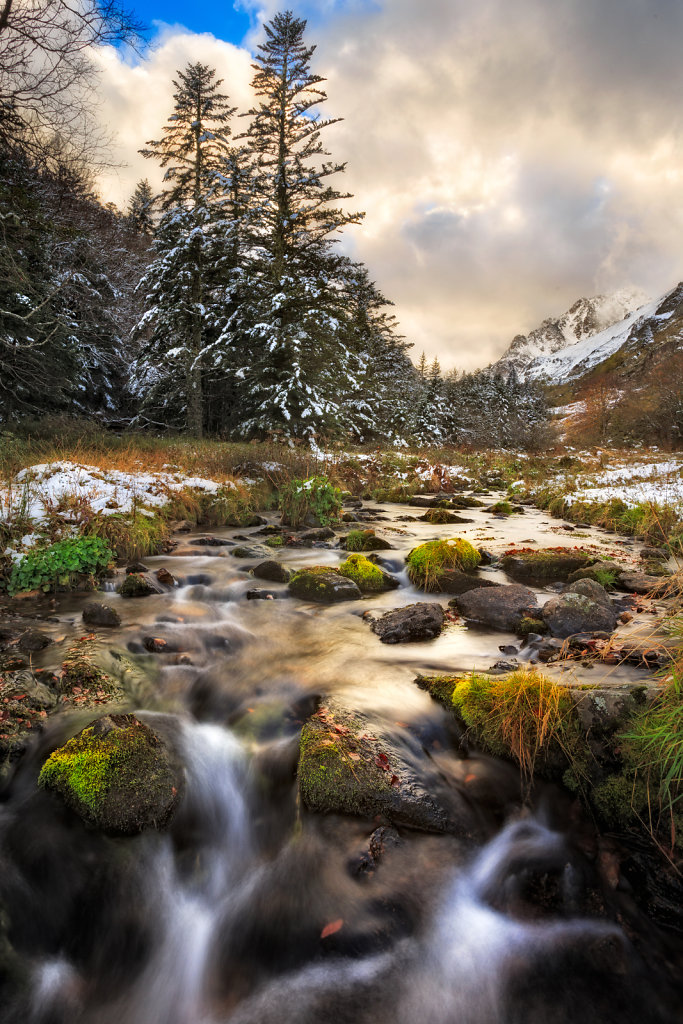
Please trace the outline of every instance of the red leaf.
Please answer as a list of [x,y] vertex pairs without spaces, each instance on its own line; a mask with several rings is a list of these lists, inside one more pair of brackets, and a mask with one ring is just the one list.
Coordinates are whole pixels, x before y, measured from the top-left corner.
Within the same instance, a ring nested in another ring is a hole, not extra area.
[[400,781],[397,775],[392,775],[391,782],[391,786],[395,788],[399,788],[400,784]]
[[323,939],[340,931],[344,924],[344,919],[338,919],[326,925],[322,930],[320,938]]

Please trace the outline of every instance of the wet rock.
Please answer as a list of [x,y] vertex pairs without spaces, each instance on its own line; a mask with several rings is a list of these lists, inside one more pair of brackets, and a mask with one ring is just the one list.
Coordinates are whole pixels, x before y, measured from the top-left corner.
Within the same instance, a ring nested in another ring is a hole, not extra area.
[[334,530],[329,527],[319,527],[317,528],[307,530],[300,534],[299,538],[302,543],[315,542],[330,540],[334,540],[335,536]]
[[[395,825],[403,825],[429,832],[471,835],[474,831],[470,810],[456,791],[446,789],[419,742],[404,730],[399,734],[381,719],[350,710],[337,701],[328,700],[305,724],[301,735],[298,777],[302,801],[309,810],[324,813],[350,814],[370,819],[380,814]],[[390,839],[377,836],[376,850]]]
[[27,653],[35,653],[44,649],[53,643],[51,637],[37,630],[28,630],[20,636],[17,645],[22,652]]
[[478,552],[480,556],[480,565],[485,566],[493,565],[492,564],[498,560],[495,555],[489,551],[479,547]]
[[402,844],[398,831],[394,827],[384,825],[376,829],[370,837],[367,844],[348,864],[349,871],[352,876],[360,877],[372,874],[390,850],[397,848]]
[[204,536],[190,540],[188,544],[195,546],[226,547],[233,546],[233,542],[223,538],[219,538],[213,535],[204,535]]
[[617,626],[617,612],[603,587],[593,580],[583,579],[572,584],[560,595],[550,598],[543,608],[541,614],[553,637],[566,638],[576,633],[601,631],[612,632]]
[[155,571],[155,578],[164,586],[173,588],[176,584],[176,579],[165,566]]
[[432,639],[440,635],[444,620],[444,612],[442,606],[436,603],[421,602],[391,611],[372,623],[372,629],[382,642],[391,644],[420,641]]
[[515,631],[522,619],[541,617],[534,593],[523,585],[513,584],[487,588],[480,588],[470,591],[455,598],[455,606],[466,619],[499,629]]
[[641,549],[639,557],[643,560],[650,560],[665,561],[669,559],[669,554],[664,548],[648,546],[646,546]]
[[360,590],[354,582],[344,576],[336,569],[324,566],[316,566],[298,571],[291,578],[289,584],[289,591],[293,596],[318,603],[334,603],[342,601],[359,599],[362,595]]
[[450,496],[439,495],[426,497],[428,496],[417,496],[413,497],[408,503],[410,507],[425,508],[447,508],[450,504]]
[[502,565],[506,572],[515,578],[544,580],[551,579],[567,579],[569,575],[579,569],[584,568],[594,560],[595,556],[579,549],[561,548],[523,549],[507,553],[502,559]]
[[230,553],[234,558],[245,559],[262,558],[270,553],[266,547],[241,545],[232,549]]
[[275,600],[278,596],[277,592],[270,591],[259,589],[251,589],[246,592],[246,600]]
[[539,636],[548,632],[548,627],[544,620],[540,618],[524,617],[519,622],[516,628],[516,632],[518,636],[529,638]]
[[127,575],[134,574],[139,574],[148,572],[148,567],[141,562],[137,561],[130,564],[126,567],[125,571]]
[[211,586],[214,582],[214,577],[206,573],[198,573],[194,574],[190,574],[184,578],[183,582],[187,585],[192,585]]
[[593,563],[584,568],[575,571],[569,574],[567,578],[568,582],[575,582],[581,579],[591,579],[604,585],[608,574],[616,581],[620,574],[626,571],[623,566],[618,563],[611,560],[601,560]]
[[268,559],[258,564],[252,571],[253,575],[257,578],[273,582],[280,582],[285,583],[289,582],[292,573],[281,563],[273,559]]
[[662,588],[662,581],[661,577],[650,575],[640,572],[623,572],[619,575],[618,582],[619,587],[631,593],[635,593],[641,595],[645,595]]
[[129,835],[138,833],[148,828],[163,829],[168,825],[179,803],[184,785],[183,769],[172,750],[154,731],[132,714],[113,714],[95,720],[63,746],[54,751],[44,764],[39,777],[39,784],[59,795],[67,805],[89,825],[110,833]]
[[382,550],[391,550],[392,546],[388,541],[383,538],[376,536],[374,530],[369,529],[367,530],[356,530],[350,531],[348,535],[340,539],[340,547],[351,552],[364,552]]
[[497,587],[502,585],[494,581],[478,576],[466,573],[456,569],[447,569],[440,574],[439,581],[439,590],[443,593],[458,595],[480,588]]
[[605,688],[592,687],[588,688],[572,688],[570,692],[579,721],[584,731],[594,739],[600,739],[611,736],[624,727],[631,715],[643,707],[644,699],[643,688],[635,686],[627,689]]
[[420,517],[421,521],[427,522],[435,525],[458,524],[469,524],[475,521],[462,517],[443,508],[435,508],[427,511],[425,515]]
[[124,598],[136,598],[145,597],[154,594],[162,593],[163,589],[157,584],[152,582],[150,578],[141,574],[129,574],[118,589],[119,595]]
[[349,555],[339,568],[340,573],[353,581],[363,593],[383,592],[400,587],[400,581],[362,554],[357,553]]
[[142,644],[145,650],[151,653],[181,653],[181,648],[175,644],[168,640],[160,637],[147,636],[142,638]]
[[90,626],[110,628],[115,628],[121,625],[121,619],[117,611],[109,605],[102,602],[88,602],[84,607],[82,613],[83,622]]

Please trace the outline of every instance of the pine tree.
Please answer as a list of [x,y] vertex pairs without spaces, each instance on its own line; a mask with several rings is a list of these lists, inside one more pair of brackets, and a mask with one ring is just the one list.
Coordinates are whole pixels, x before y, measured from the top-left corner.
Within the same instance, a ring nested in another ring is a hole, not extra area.
[[137,184],[129,204],[128,218],[132,229],[142,235],[151,237],[154,232],[155,223],[154,210],[155,201],[151,185],[147,179],[142,179]]
[[235,108],[230,107],[226,96],[220,93],[215,70],[201,63],[189,64],[174,83],[175,110],[164,127],[165,136],[141,151],[145,157],[156,159],[164,169],[166,186],[161,198],[162,213],[153,245],[154,258],[140,286],[147,295],[145,312],[136,330],[146,341],[138,371],[138,390],[151,392],[152,402],[163,407],[176,400],[178,390],[173,387],[173,372],[180,367],[184,378],[185,421],[190,434],[202,436],[204,420],[202,371],[206,360],[209,327],[215,335],[222,302],[220,273],[224,270],[226,240],[220,201],[221,183],[219,175],[224,166],[231,117]]
[[345,165],[327,161],[319,134],[336,121],[322,119],[315,109],[327,98],[320,86],[324,79],[310,72],[310,61],[315,48],[304,44],[305,23],[286,11],[265,26],[266,38],[255,57],[253,85],[260,103],[248,112],[252,122],[244,136],[254,158],[254,193],[259,216],[252,233],[252,248],[248,267],[249,295],[231,322],[230,329],[249,338],[250,358],[244,374],[244,392],[250,409],[240,431],[246,435],[279,431],[290,437],[311,436],[337,427],[340,407],[337,395],[348,368],[349,354],[344,344],[343,259],[334,253],[331,239],[346,225],[359,222],[360,215],[345,212],[337,204],[350,197],[335,190],[327,179],[343,171]]

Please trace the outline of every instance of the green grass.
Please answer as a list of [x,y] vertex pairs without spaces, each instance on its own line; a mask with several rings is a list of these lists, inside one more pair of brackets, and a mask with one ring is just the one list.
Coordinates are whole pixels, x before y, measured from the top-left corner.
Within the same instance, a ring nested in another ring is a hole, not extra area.
[[444,571],[451,569],[457,569],[465,571],[476,569],[481,560],[481,555],[469,542],[461,538],[453,538],[448,540],[434,540],[414,548],[407,557],[408,575],[413,584],[426,591],[436,591],[440,589],[439,580]]

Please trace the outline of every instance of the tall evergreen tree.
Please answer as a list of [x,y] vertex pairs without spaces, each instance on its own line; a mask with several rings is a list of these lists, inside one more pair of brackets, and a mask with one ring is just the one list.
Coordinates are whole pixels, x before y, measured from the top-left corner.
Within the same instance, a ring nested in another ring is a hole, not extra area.
[[202,373],[210,341],[209,332],[214,332],[222,303],[220,275],[224,268],[226,242],[220,200],[220,176],[231,130],[229,122],[235,108],[230,107],[226,96],[221,93],[215,70],[201,63],[189,64],[174,83],[175,110],[164,127],[164,138],[149,142],[142,155],[157,160],[165,170],[166,187],[160,199],[162,213],[153,245],[154,258],[139,287],[146,296],[144,314],[136,330],[146,341],[138,371],[138,388],[149,393],[152,403],[162,408],[178,401],[178,389],[172,386],[175,372],[181,369],[184,380],[185,423],[191,434],[201,437],[204,425]]
[[130,201],[128,214],[129,222],[134,231],[145,236],[153,236],[155,224],[154,212],[155,198],[150,184],[147,179],[142,179],[137,184]]
[[250,281],[249,295],[232,320],[231,329],[249,338],[250,358],[244,381],[249,412],[240,432],[249,435],[280,431],[287,436],[305,436],[336,428],[339,415],[339,387],[348,368],[349,353],[344,344],[343,259],[335,254],[331,242],[343,226],[358,222],[361,215],[345,212],[338,204],[351,196],[338,192],[328,179],[344,170],[344,165],[328,161],[319,134],[336,121],[321,118],[316,108],[327,98],[320,85],[324,80],[309,70],[314,48],[304,44],[305,22],[287,11],[265,25],[266,37],[255,58],[253,86],[260,102],[248,113],[251,119],[245,138],[254,158],[254,194],[259,216],[252,232],[252,250],[247,270]]

